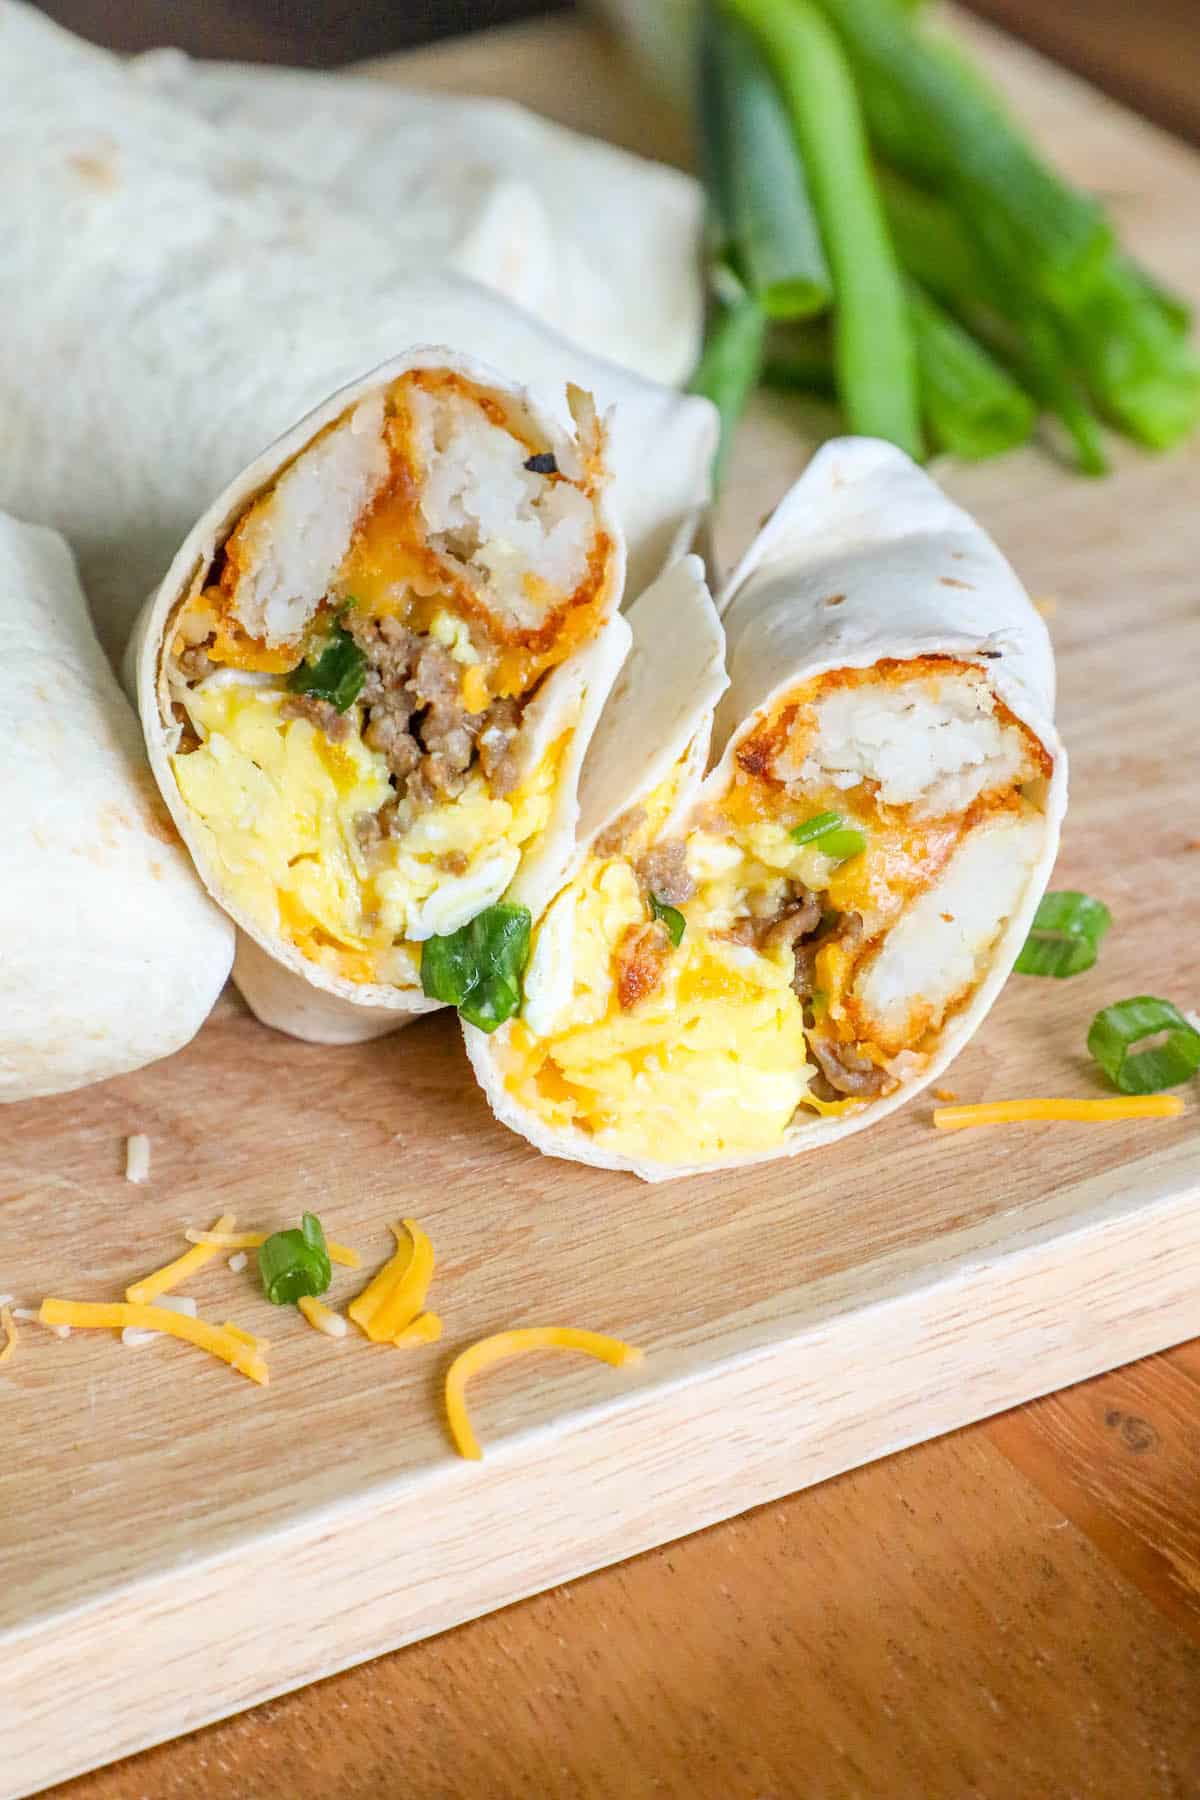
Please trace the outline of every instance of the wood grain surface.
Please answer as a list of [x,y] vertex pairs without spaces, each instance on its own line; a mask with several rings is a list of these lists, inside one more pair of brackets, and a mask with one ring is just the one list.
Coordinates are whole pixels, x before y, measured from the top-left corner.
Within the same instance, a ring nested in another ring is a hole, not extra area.
[[[56,1790],[74,1800],[341,1796],[862,1796],[1189,1796],[1200,1792],[1198,1351],[1188,1346],[816,1488]],[[1111,1354],[1183,1334],[1195,1312],[1192,1125],[1113,1133],[1052,1131],[937,1141],[921,1107],[788,1178],[647,1193],[629,1183],[599,1209],[595,1173],[539,1163],[483,1119],[443,1019],[338,1060],[269,1038],[230,999],[184,1058],[75,1100],[9,1111],[0,1159],[3,1228],[34,1291],[85,1254],[87,1293],[110,1292],[177,1221],[234,1201],[269,1225],[305,1199],[355,1238],[395,1211],[398,1167],[441,1248],[457,1337],[538,1312],[561,1309],[647,1340],[662,1371],[701,1344],[757,1354],[799,1304],[817,1309],[797,1437],[758,1444],[754,1400],[707,1418],[700,1392],[658,1454],[664,1471],[706,1430],[714,1450],[703,1479],[735,1507],[745,1460],[776,1454],[771,1492],[791,1485],[781,1451],[803,1441],[811,1480],[827,1425],[894,1388],[905,1346],[884,1328],[833,1384],[819,1350],[847,1281],[951,1255],[1014,1227],[1033,1256],[1063,1239],[1049,1208],[1074,1191],[1096,1237],[1065,1245],[1056,1283],[1116,1219],[1130,1232],[1096,1281],[1016,1330],[988,1368],[947,1360],[939,1398],[974,1382],[980,1411],[1002,1404],[1016,1353],[1045,1375],[1109,1332]],[[1082,1092],[1081,1025],[1104,998],[1141,988],[1200,993],[1200,947],[1162,929],[1164,916],[1196,919],[1195,785],[1188,774],[1199,658],[1195,454],[1159,464],[1127,454],[1119,480],[1098,488],[1066,479],[1036,454],[946,478],[1014,553],[1035,591],[1051,596],[1076,794],[1058,881],[1103,893],[1119,916],[1102,972],[1037,993],[1037,1056],[1031,1062],[1029,990],[1016,983],[951,1078],[963,1095],[998,1096],[1017,1081]],[[435,1368],[384,1365],[373,1395],[345,1358],[387,1355],[292,1334],[279,1340],[269,1402],[172,1345],[132,1354],[106,1342],[22,1345],[20,1422],[37,1458],[8,1454],[0,1478],[0,1571],[35,1569],[38,1603],[51,1609],[77,1591],[81,1556],[102,1595],[135,1539],[162,1559],[211,1554],[267,1493],[333,1500],[345,1477],[314,1448],[347,1431],[366,1481],[436,1455]],[[1074,174],[1107,192],[1137,246],[1165,272],[1200,294],[1200,248],[1186,230],[1200,192],[1193,160],[1036,62],[974,33],[1015,98]],[[596,129],[663,146],[671,129],[606,80],[583,36],[548,28],[421,59],[421,79],[506,89]],[[563,1370],[497,1377],[478,1408],[488,1442],[570,1414],[598,1435],[612,1413],[610,1372]],[[770,405],[747,429],[717,539],[726,559],[803,461],[796,411]],[[227,1590],[228,1658],[250,1641],[285,1536]],[[317,1538],[286,1621],[271,1616],[269,1639],[281,1659],[340,1598],[321,1591]],[[155,1139],[155,1182],[131,1213],[117,1170],[121,1136],[135,1128]],[[568,1507],[604,1506],[627,1465],[559,1462]],[[110,1613],[93,1649],[115,1663],[145,1617]],[[503,1593],[504,1536],[486,1531],[470,1547]],[[1158,1191],[1153,1238],[1140,1238],[1125,1202],[1132,1191]],[[66,1732],[52,1672],[34,1683],[49,1731]],[[220,1266],[213,1291],[253,1327],[246,1291]],[[155,1478],[115,1529],[131,1462]],[[420,1588],[397,1534],[387,1579]],[[201,1695],[208,1670],[185,1661],[168,1678]],[[269,1184],[257,1163],[266,1119],[273,1153]],[[1113,860],[1135,821],[1138,859]],[[304,1395],[302,1424],[281,1395]],[[422,1135],[436,1105],[439,1141]]]

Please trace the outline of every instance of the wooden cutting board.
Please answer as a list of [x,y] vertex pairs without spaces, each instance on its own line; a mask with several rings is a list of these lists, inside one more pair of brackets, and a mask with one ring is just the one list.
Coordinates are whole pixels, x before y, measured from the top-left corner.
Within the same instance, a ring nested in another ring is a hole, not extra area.
[[[451,1019],[437,1016],[377,1044],[330,1052],[264,1031],[230,992],[187,1052],[135,1076],[0,1114],[0,1289],[106,1299],[181,1247],[181,1230],[233,1209],[245,1227],[273,1228],[310,1206],[372,1263],[388,1253],[387,1219],[415,1214],[438,1247],[435,1303],[448,1332],[436,1349],[406,1353],[319,1337],[218,1260],[188,1286],[206,1313],[271,1337],[272,1386],[262,1391],[181,1344],[126,1350],[110,1334],[78,1333],[64,1343],[28,1326],[0,1381],[0,1797],[19,1795],[857,1464],[1193,1334],[1200,1320],[1200,1150],[1195,1096],[1179,1122],[935,1135],[928,1097],[859,1138],[791,1163],[649,1190],[633,1179],[541,1160],[494,1124],[472,1084]],[[1117,477],[1096,485],[1066,475],[1037,450],[974,470],[944,466],[941,477],[996,535],[1051,610],[1075,792],[1055,881],[1105,897],[1117,919],[1097,970],[1066,984],[1016,979],[947,1080],[962,1098],[1098,1091],[1083,1048],[1088,1021],[1102,1003],[1142,991],[1200,1004],[1200,808],[1195,768],[1200,696],[1200,449],[1161,461],[1123,452]],[[962,27],[1066,172],[1104,194],[1131,244],[1179,287],[1200,298],[1200,165],[1194,155],[1011,43]],[[391,66],[407,80],[514,95],[570,122],[664,154],[682,153],[674,129],[594,33],[564,22],[469,41]],[[568,1358],[527,1360],[478,1383],[472,1404],[487,1460],[469,1465],[449,1452],[439,1382],[451,1354],[473,1338],[512,1324],[553,1321],[617,1332],[646,1348],[642,1367],[619,1372]],[[803,465],[813,414],[768,402],[747,426],[715,536],[724,565]],[[153,1179],[142,1189],[123,1181],[123,1138],[138,1130],[153,1139]],[[346,1300],[361,1278],[339,1271],[333,1299]]]

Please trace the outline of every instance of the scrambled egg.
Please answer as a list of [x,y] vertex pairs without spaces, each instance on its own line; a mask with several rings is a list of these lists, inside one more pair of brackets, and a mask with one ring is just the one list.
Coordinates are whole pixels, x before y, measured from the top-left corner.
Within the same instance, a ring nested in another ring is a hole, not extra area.
[[801,1102],[829,1110],[807,1092],[812,1077],[800,1003],[791,987],[792,957],[785,949],[777,957],[729,941],[720,934],[748,912],[769,913],[776,905],[786,876],[825,886],[832,863],[810,846],[794,846],[782,825],[756,824],[724,837],[697,830],[688,837],[688,860],[698,891],[685,907],[686,931],[657,988],[631,1009],[620,1008],[615,951],[627,927],[646,923],[648,909],[627,857],[592,857],[540,920],[525,978],[525,1004],[502,1049],[508,1091],[552,1127],[578,1127],[615,1152],[663,1161],[692,1162],[778,1147]]
[[[286,694],[257,684],[225,681],[192,689],[187,703],[202,746],[171,761],[176,780],[231,900],[266,932],[283,934],[308,958],[351,980],[413,982],[418,978],[420,941],[459,928],[504,893],[520,863],[522,847],[544,829],[550,814],[559,747],[552,748],[520,788],[503,800],[491,797],[481,776],[473,776],[460,796],[422,811],[404,836],[388,841],[369,866],[357,841],[354,821],[394,798],[385,758],[363,744],[355,711],[347,740],[335,745],[305,719],[283,719],[279,707]],[[463,873],[448,874],[443,857],[467,857]]]

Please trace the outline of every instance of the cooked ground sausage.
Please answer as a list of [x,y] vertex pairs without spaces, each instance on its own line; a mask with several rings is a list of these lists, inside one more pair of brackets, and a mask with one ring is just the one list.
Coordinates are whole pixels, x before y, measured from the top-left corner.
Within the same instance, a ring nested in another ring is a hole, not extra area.
[[595,838],[592,851],[597,857],[606,858],[618,855],[628,840],[645,824],[647,816],[645,807],[637,804],[620,815]]
[[685,844],[679,839],[668,839],[656,845],[637,860],[635,867],[639,880],[646,891],[665,904],[679,906],[685,903],[694,895],[695,887],[687,864]]
[[840,1093],[857,1097],[876,1097],[895,1085],[895,1079],[867,1057],[863,1056],[850,1044],[810,1033],[809,1042],[812,1054],[827,1081]]
[[333,743],[345,742],[350,730],[350,720],[329,702],[308,694],[288,695],[281,705],[280,714],[284,719],[304,719],[311,723]]
[[520,707],[515,699],[503,698],[492,702],[485,714],[477,738],[480,765],[496,797],[503,797],[517,786],[520,776],[519,765],[511,748],[520,730]]

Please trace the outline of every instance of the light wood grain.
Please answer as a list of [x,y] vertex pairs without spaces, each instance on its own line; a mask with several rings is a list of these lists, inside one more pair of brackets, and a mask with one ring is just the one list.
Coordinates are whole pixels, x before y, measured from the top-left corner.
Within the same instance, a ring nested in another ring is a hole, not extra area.
[[902,1800],[1191,1800],[1200,1763],[1200,1650],[1173,1632],[1056,1507],[1020,1480],[980,1431],[921,1447],[329,1681],[54,1792],[65,1800],[374,1800],[410,1792],[428,1800]]
[[[928,1435],[1170,1342],[1194,1328],[1200,1230],[1195,1124],[935,1137],[926,1102],[827,1155],[652,1193],[625,1179],[539,1161],[488,1120],[445,1019],[425,1020],[392,1041],[333,1054],[270,1036],[229,997],[194,1046],[169,1064],[66,1100],[6,1110],[0,1156],[0,1285],[106,1297],[224,1206],[267,1228],[315,1205],[339,1235],[382,1257],[386,1217],[416,1212],[443,1258],[434,1300],[447,1319],[446,1352],[501,1324],[557,1317],[627,1334],[651,1352],[642,1370],[625,1374],[560,1362],[499,1372],[475,1401],[489,1460],[475,1469],[449,1459],[436,1397],[442,1351],[408,1358],[291,1329],[220,1263],[193,1285],[210,1315],[274,1333],[273,1386],[264,1395],[174,1344],[129,1353],[108,1339],[27,1340],[1,1376],[5,1450],[0,1475],[0,1716],[7,1727],[0,1793],[16,1793]],[[1200,994],[1200,940],[1161,928],[1165,917],[1195,916],[1194,672],[1200,661],[1194,570],[1200,564],[1195,452],[1160,463],[1126,454],[1119,478],[1099,488],[1070,479],[1033,452],[992,469],[943,472],[1044,594],[1052,594],[1075,796],[1057,881],[1104,895],[1119,918],[1100,968],[1070,984],[1014,983],[951,1079],[963,1097],[1089,1089],[1082,1034],[1097,1005],[1133,990]],[[1200,246],[1184,227],[1200,197],[1195,160],[1036,61],[976,33],[999,77],[1076,174],[1117,191],[1131,237],[1178,283],[1200,294]],[[626,95],[589,78],[589,37],[557,28],[488,63],[489,81],[594,124],[600,107],[639,124]],[[729,556],[804,460],[794,412],[769,406],[751,423],[718,532]],[[121,1140],[147,1130],[156,1150],[150,1189],[121,1181]]]

